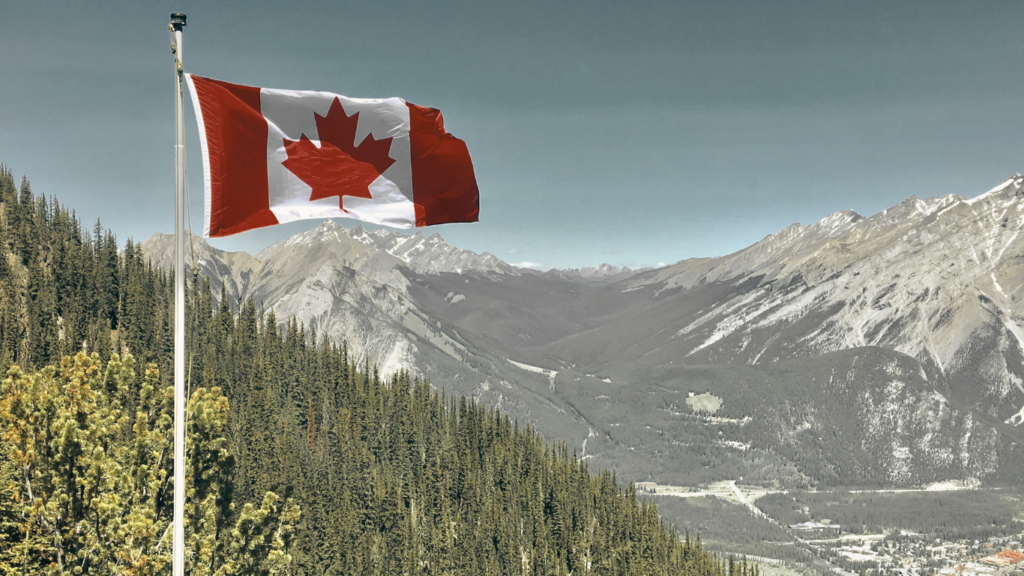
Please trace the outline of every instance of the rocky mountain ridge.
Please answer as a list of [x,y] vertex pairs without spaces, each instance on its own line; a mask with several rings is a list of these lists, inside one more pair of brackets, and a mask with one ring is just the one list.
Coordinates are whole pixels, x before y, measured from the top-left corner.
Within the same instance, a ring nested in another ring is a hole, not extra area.
[[628,278],[651,269],[651,268],[632,269],[628,267],[605,264],[598,265],[600,266],[549,270],[547,273],[558,277],[585,283],[600,284],[617,282]]
[[[377,365],[385,374],[404,369],[420,375],[422,365],[437,365],[437,361],[423,362],[424,347],[447,358],[463,360],[455,351],[463,348],[457,335],[444,333],[409,297],[410,279],[416,275],[453,275],[490,283],[518,277],[524,272],[488,253],[478,254],[448,245],[437,233],[425,238],[422,233],[409,235],[383,230],[368,232],[361,226],[346,228],[329,219],[313,229],[271,245],[254,256],[241,252],[227,252],[211,247],[201,236],[190,237],[187,263],[194,258],[200,274],[210,277],[215,294],[223,290],[232,304],[251,298],[264,310],[273,309],[282,326],[292,318],[298,319],[304,326],[333,341],[347,340],[353,356]],[[169,270],[173,265],[173,235],[155,234],[140,245],[156,266]],[[596,268],[590,277],[598,277],[605,271],[621,275],[629,269],[607,266]],[[456,305],[464,297],[454,292],[448,296],[447,304]]]
[[867,219],[849,211],[838,212],[810,226],[793,225],[738,253],[717,259],[684,261],[633,282],[632,287],[656,286],[660,294],[702,286],[745,284],[747,288],[719,300],[678,327],[666,349],[693,359],[755,363],[813,355],[862,346],[882,346],[912,356],[949,381],[955,395],[1001,420],[1019,422],[1024,405],[1024,300],[1024,242],[1017,241],[1024,223],[1024,177],[1017,175],[973,200],[954,195],[923,200],[912,198]]
[[[352,352],[386,372],[408,368],[453,392],[474,396],[575,445],[597,464],[633,474],[673,474],[667,457],[702,460],[720,474],[775,475],[796,486],[830,482],[907,484],[927,480],[995,481],[1007,475],[1006,458],[1018,460],[1024,420],[1024,314],[1018,289],[1024,281],[1024,249],[1016,242],[1024,223],[1024,177],[1016,176],[974,199],[952,195],[921,200],[914,197],[870,217],[843,210],[810,225],[794,224],[741,251],[723,257],[685,260],[663,269],[636,271],[614,267],[542,272],[518,269],[491,255],[458,250],[437,237],[342,228],[331,221],[253,255],[222,253],[196,240],[202,270],[234,300],[251,297],[284,322],[294,317],[322,338],[347,339]],[[826,369],[835,354],[848,350],[879,350],[885,353],[854,354],[843,372],[842,389],[862,389],[854,409],[825,414],[837,408],[821,378],[800,378],[801,388],[781,386],[782,394],[756,394],[761,404],[747,406],[744,400],[758,381],[779,381],[777,366],[798,366],[807,373]],[[688,414],[690,409],[665,394],[666,386],[693,392],[694,377],[724,402],[718,438]],[[169,266],[170,237],[153,237],[142,246],[158,265]],[[849,451],[857,445],[867,452],[858,467],[844,468],[826,448]],[[752,367],[739,387],[715,389],[735,363]],[[655,398],[669,408],[669,420],[636,409]],[[838,426],[848,434],[841,442],[821,440]],[[749,469],[746,450],[758,450],[758,470]],[[732,421],[758,423],[729,430]],[[671,375],[686,368],[684,381]],[[958,443],[971,447],[966,458]]]

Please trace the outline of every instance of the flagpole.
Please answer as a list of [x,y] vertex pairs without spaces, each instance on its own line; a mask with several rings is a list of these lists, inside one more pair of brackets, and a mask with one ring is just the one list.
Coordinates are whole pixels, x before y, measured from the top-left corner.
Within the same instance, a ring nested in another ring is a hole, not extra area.
[[183,104],[182,35],[186,20],[186,14],[173,12],[170,16],[170,23],[173,33],[173,50],[175,57],[175,110],[176,132],[175,157],[175,259],[174,280],[175,284],[174,363],[174,483],[172,576],[184,576],[184,513],[185,491],[185,357],[184,350],[185,315],[184,237],[185,201],[184,195],[185,171]]

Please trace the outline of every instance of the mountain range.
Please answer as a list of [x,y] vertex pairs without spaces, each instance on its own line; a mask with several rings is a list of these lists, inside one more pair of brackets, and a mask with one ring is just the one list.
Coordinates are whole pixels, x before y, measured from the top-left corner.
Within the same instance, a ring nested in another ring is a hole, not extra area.
[[[564,438],[595,466],[615,468],[623,478],[689,485],[735,479],[782,487],[851,486],[914,486],[937,481],[995,484],[1018,481],[1024,459],[1024,244],[1017,239],[1024,224],[1024,177],[1017,175],[971,200],[957,195],[908,200],[870,217],[843,210],[810,225],[795,224],[727,257],[687,259],[665,268],[636,271],[607,265],[592,269],[539,271],[517,268],[496,257],[454,248],[439,237],[342,227],[330,221],[252,255],[220,251],[193,237],[196,266],[234,303],[251,298],[283,322],[298,318],[314,339],[347,340],[352,355],[388,374],[404,368],[440,387],[499,407],[551,437]],[[156,234],[141,245],[156,266],[171,267],[172,236]]]

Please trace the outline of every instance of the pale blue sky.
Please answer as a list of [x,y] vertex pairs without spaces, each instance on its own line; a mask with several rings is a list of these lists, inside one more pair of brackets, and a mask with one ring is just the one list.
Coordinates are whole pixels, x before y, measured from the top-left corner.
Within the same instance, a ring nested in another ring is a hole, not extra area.
[[[443,110],[449,130],[469,143],[481,190],[481,222],[435,228],[452,244],[508,260],[561,268],[608,263],[640,266],[733,252],[794,222],[809,223],[843,208],[869,215],[913,195],[979,194],[1024,167],[1023,39],[1018,29],[1024,7],[1020,2],[800,2],[246,2],[6,2],[0,20],[0,162],[30,179],[36,193],[55,194],[90,225],[98,217],[123,240],[173,228],[173,76],[166,27],[170,11],[188,13],[183,52],[187,71],[239,83],[278,88],[325,90],[357,97],[398,96]],[[267,244],[319,224],[309,220],[212,242],[223,249],[256,252]],[[194,118],[187,121],[194,229],[202,229],[202,181]]]

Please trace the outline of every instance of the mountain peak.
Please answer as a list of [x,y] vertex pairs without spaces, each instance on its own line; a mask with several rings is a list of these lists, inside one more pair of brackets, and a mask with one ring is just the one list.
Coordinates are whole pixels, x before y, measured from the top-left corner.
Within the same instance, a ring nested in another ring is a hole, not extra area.
[[918,221],[937,213],[943,212],[946,208],[963,201],[963,196],[949,195],[920,199],[916,195],[912,195],[899,203],[875,214],[865,220],[864,227],[871,228],[881,226],[885,227],[902,224],[911,221]]
[[818,221],[809,227],[813,231],[830,236],[836,232],[864,219],[864,217],[852,209],[846,209],[837,211]]
[[594,267],[588,267],[561,269],[552,269],[545,273],[563,278],[586,283],[598,284],[611,283],[626,279],[644,271],[648,270],[648,268],[643,268],[635,270],[625,266],[621,266],[604,263]]

